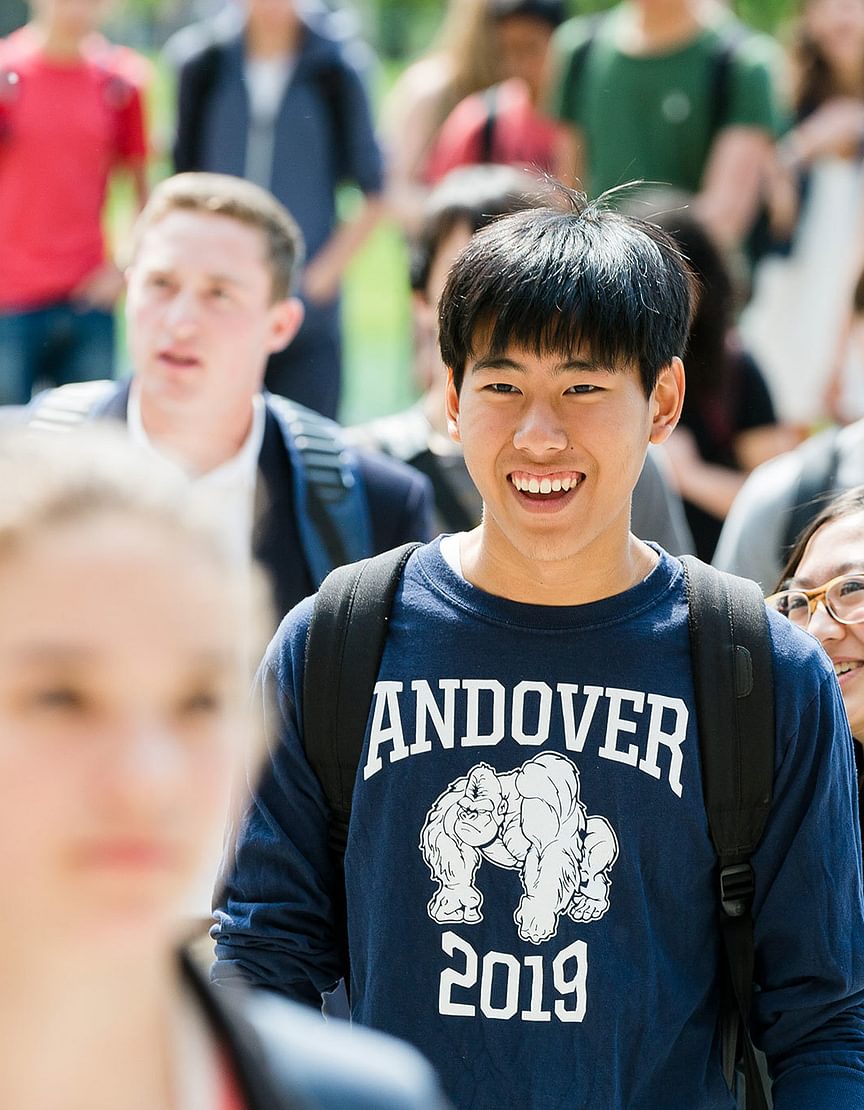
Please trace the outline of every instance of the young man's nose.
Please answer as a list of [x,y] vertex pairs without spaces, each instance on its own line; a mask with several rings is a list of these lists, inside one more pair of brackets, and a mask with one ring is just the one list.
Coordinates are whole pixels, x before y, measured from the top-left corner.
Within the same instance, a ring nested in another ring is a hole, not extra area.
[[115,800],[122,799],[125,805],[146,807],[158,804],[173,791],[182,762],[181,745],[178,739],[164,723],[150,718],[137,718],[117,723],[111,753],[105,759],[103,779]]
[[165,322],[174,335],[192,334],[199,327],[201,308],[199,299],[196,294],[190,291],[178,291],[166,308],[165,315]]
[[545,402],[536,402],[526,407],[521,414],[513,439],[514,445],[518,450],[539,454],[549,451],[557,451],[566,448],[568,444],[567,432],[562,419],[555,406]]

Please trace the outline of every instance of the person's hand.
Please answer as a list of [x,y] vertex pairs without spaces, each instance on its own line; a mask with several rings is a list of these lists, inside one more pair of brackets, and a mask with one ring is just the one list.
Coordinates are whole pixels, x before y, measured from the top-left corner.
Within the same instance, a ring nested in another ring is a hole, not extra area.
[[333,264],[327,256],[325,250],[308,263],[305,269],[302,282],[302,291],[305,297],[310,303],[318,305],[326,305],[335,299],[339,291],[341,276],[341,271],[339,267]]
[[122,272],[112,263],[107,263],[90,274],[72,291],[71,299],[88,307],[102,309],[108,311],[112,310],[123,291],[124,281]]

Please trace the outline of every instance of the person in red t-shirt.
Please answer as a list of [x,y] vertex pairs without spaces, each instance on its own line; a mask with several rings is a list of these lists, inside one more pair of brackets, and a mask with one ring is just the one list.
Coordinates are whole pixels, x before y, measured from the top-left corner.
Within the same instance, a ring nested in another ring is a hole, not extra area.
[[26,403],[35,384],[45,379],[57,383],[110,377],[113,365],[113,306],[122,288],[122,276],[106,254],[101,221],[111,172],[121,167],[131,172],[139,205],[145,202],[147,143],[141,84],[147,62],[133,65],[131,51],[113,47],[96,31],[104,10],[103,0],[32,0],[32,21],[0,42],[0,403]]
[[566,16],[562,0],[489,0],[489,13],[494,25],[499,71],[506,80],[488,89],[465,98],[453,110],[443,125],[427,161],[426,178],[429,183],[437,183],[452,169],[464,165],[491,163],[525,167],[571,182],[574,160],[568,137],[561,125],[539,110],[548,52],[553,32]]

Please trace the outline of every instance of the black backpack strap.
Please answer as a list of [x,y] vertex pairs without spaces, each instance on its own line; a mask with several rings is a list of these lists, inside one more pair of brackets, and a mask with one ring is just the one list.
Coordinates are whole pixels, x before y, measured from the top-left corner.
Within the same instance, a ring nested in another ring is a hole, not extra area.
[[731,99],[731,86],[732,66],[735,55],[744,41],[751,37],[750,29],[735,20],[722,30],[711,58],[709,81],[709,108],[710,134],[713,138],[726,123]]
[[482,129],[480,135],[480,147],[478,153],[478,162],[483,165],[493,162],[493,154],[498,112],[498,86],[491,86],[482,93],[485,111]]
[[737,1060],[741,1060],[746,1082],[747,1110],[767,1110],[768,1103],[749,1029],[754,969],[754,948],[752,906],[755,885],[751,859],[762,835],[772,802],[775,754],[773,664],[766,609],[760,590],[753,582],[714,570],[691,556],[682,557],[688,597],[690,637],[706,812],[719,866],[720,926],[725,957],[726,981],[721,1013],[721,1030],[724,1073],[731,1089]]
[[334,904],[346,991],[350,980],[344,881],[344,858],[351,812],[353,791],[375,684],[386,640],[388,620],[395,593],[410,555],[420,544],[410,543],[379,555],[335,569],[324,579],[316,596],[306,641],[303,689],[303,739],[306,756],[322,787],[330,809],[329,844],[339,880],[334,886]]
[[303,693],[303,731],[306,756],[321,783],[331,811],[330,841],[334,854],[340,861],[344,854],[354,786],[371,700],[385,644],[391,606],[407,560],[419,544],[410,543],[377,556],[333,570],[324,580],[316,596],[306,642]]
[[802,445],[802,464],[792,503],[788,511],[782,549],[778,554],[783,562],[795,544],[799,535],[821,509],[833,496],[837,489],[837,474],[840,458],[838,439],[840,429],[835,427]]

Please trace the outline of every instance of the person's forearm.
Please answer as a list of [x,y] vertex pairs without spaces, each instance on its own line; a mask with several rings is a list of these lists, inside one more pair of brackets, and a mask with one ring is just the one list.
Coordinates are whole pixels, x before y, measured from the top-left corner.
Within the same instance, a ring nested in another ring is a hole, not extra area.
[[746,478],[746,474],[727,467],[704,462],[676,469],[676,480],[681,497],[721,520],[725,518],[734,500]]
[[381,219],[385,208],[383,197],[378,194],[366,197],[359,212],[351,219],[339,224],[329,239],[307,266],[304,281],[304,290],[313,302],[326,302],[336,296],[345,271],[351,260]]

